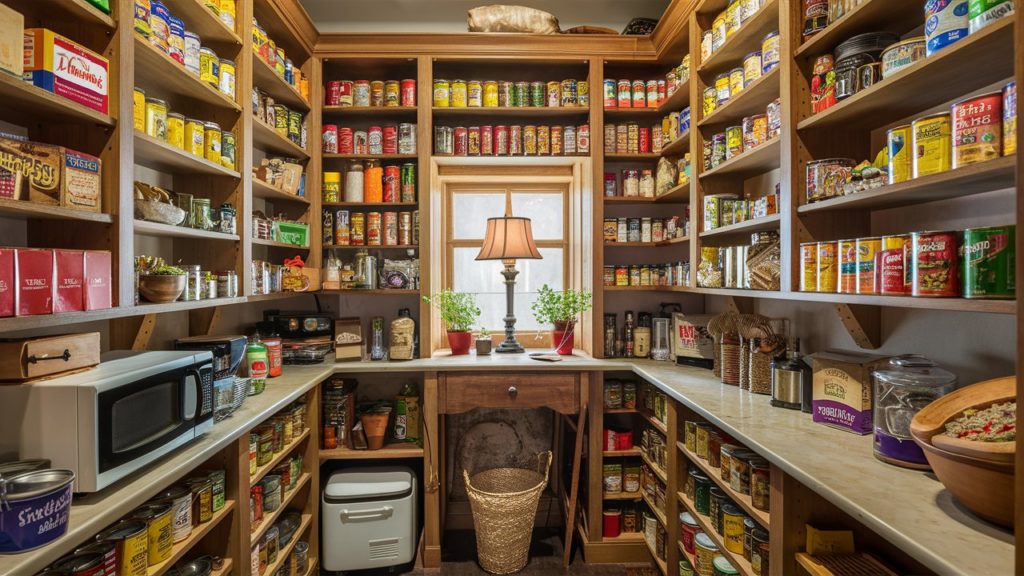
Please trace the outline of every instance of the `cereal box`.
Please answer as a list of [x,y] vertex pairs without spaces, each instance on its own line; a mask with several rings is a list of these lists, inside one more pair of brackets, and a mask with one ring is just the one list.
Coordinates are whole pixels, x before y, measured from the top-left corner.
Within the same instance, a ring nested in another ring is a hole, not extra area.
[[15,295],[16,307],[17,316],[51,314],[53,310],[54,255],[52,250],[42,249],[29,249],[17,248],[16,253],[16,291]]
[[76,43],[47,29],[33,28],[24,31],[24,78],[35,85],[104,114],[108,114],[108,60]]
[[873,418],[872,411],[873,407],[871,373],[874,368],[883,361],[886,357],[850,352],[828,351],[813,354],[813,384],[812,401],[813,421],[858,434],[868,434],[872,432]]
[[84,253],[79,250],[67,250],[59,249],[54,251],[55,267],[54,304],[54,312],[82,311],[84,303]]

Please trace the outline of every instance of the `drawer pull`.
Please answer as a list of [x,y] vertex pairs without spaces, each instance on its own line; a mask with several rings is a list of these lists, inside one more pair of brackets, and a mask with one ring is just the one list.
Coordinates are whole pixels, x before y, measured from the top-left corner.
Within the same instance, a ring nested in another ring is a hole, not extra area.
[[27,358],[28,363],[32,364],[36,364],[42,361],[55,360],[62,360],[66,362],[70,361],[71,357],[71,352],[67,349],[65,349],[62,354],[54,356],[44,355],[39,356],[35,355],[32,355]]
[[514,386],[510,386],[508,389],[508,394],[510,398],[515,399],[518,393],[518,389]]

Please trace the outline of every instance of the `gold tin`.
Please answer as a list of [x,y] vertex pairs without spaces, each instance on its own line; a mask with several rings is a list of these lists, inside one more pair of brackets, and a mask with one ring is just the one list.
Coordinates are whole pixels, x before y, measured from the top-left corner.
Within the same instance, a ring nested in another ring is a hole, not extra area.
[[185,149],[185,120],[183,114],[171,112],[167,114],[167,142],[172,145],[180,149]]
[[221,160],[221,155],[222,135],[221,130],[218,124],[214,122],[206,122],[204,125],[204,156],[207,160],[216,164],[220,164]]
[[133,92],[133,127],[136,131],[145,132],[146,120],[146,98],[144,90],[136,87]]
[[912,124],[913,139],[912,154],[912,174],[913,178],[939,173],[950,170],[952,158],[951,124],[949,113],[940,113],[916,119]]
[[465,108],[468,104],[468,87],[466,81],[456,79],[451,82],[451,90],[450,105],[454,108]]
[[166,141],[167,137],[167,103],[162,100],[154,98],[146,98],[145,105],[145,131],[151,137]]
[[203,122],[190,118],[186,120],[184,130],[184,149],[194,155],[200,157],[204,156],[205,144],[205,132]]

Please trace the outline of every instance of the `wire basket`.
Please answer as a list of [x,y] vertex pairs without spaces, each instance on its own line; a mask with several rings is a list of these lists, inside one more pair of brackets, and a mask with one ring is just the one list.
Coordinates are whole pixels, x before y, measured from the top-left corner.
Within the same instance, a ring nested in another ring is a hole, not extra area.
[[476,531],[478,560],[481,567],[491,574],[508,574],[517,572],[527,565],[533,527],[541,493],[546,488],[552,457],[551,450],[537,455],[537,470],[517,468],[496,468],[471,475],[463,469],[465,483],[471,506]]
[[215,421],[220,421],[230,416],[239,409],[244,403],[248,395],[250,380],[249,378],[235,377],[233,383],[229,399],[218,396],[218,405],[216,410]]

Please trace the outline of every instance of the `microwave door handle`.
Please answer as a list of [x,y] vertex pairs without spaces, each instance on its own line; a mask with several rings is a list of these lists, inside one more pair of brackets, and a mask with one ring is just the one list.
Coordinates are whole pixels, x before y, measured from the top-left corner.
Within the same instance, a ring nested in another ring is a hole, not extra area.
[[[183,398],[183,421],[188,422],[194,421],[199,411],[199,403],[202,397],[202,380],[201,373],[195,368],[187,368],[185,377],[186,383]],[[194,386],[190,387],[187,385],[189,380],[193,381]]]

